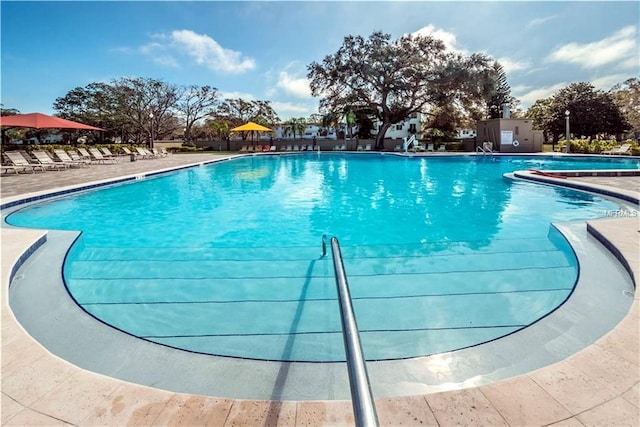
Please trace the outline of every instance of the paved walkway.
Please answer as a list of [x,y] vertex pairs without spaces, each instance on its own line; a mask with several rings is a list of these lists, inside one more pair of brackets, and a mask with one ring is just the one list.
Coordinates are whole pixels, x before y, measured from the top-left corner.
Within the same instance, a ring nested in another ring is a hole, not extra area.
[[[9,278],[13,266],[24,252],[46,232],[36,230],[2,229],[2,386],[1,425],[178,425],[260,426],[353,425],[350,401],[251,401],[180,394],[124,382],[83,370],[55,357],[28,336],[15,319],[8,305]],[[381,425],[493,425],[528,426],[558,425],[567,426],[640,426],[640,308],[637,292],[631,310],[618,326],[591,346],[557,363],[524,375],[473,388],[417,396],[377,399],[376,404]],[[96,180],[210,160],[214,155],[200,155],[176,155],[161,159],[119,163],[115,165],[95,165],[90,168],[47,173],[37,176],[2,176],[2,203],[6,202],[18,195]],[[590,225],[616,248],[637,281],[640,276],[640,252],[638,242],[638,217],[594,221]],[[628,190],[627,180],[619,184]],[[605,179],[597,184],[614,183]]]

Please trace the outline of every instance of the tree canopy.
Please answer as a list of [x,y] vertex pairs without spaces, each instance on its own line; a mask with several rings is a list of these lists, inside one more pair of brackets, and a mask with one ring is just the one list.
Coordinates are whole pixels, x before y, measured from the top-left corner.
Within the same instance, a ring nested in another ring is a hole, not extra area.
[[406,119],[413,113],[423,113],[434,107],[453,104],[460,108],[473,108],[484,104],[494,86],[495,75],[489,58],[478,53],[468,56],[447,53],[443,42],[430,36],[405,35],[393,42],[389,34],[374,32],[368,39],[358,36],[349,35],[335,54],[327,55],[321,63],[313,62],[307,67],[312,95],[320,97],[320,112],[345,114],[350,111],[365,110],[372,111],[381,124],[376,139],[376,148],[382,148],[385,134],[389,127]]
[[528,116],[534,119],[534,125],[537,129],[541,129],[553,138],[554,143],[559,140],[560,135],[564,135],[566,118],[565,112],[569,111],[570,125],[570,132],[574,135],[594,138],[601,134],[613,135],[622,133],[628,130],[630,125],[618,106],[615,104],[613,96],[609,93],[597,90],[589,83],[582,82],[571,84],[561,89],[555,94],[549,98],[536,101],[528,111]]
[[629,131],[633,133],[637,139],[640,135],[640,79],[636,78],[631,78],[613,87],[610,93],[613,97],[615,103],[627,120],[629,124]]

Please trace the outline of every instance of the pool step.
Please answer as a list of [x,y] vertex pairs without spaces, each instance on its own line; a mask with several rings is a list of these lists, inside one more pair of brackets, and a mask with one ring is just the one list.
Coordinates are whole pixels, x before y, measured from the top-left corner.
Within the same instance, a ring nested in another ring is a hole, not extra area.
[[[208,278],[213,279],[238,278],[242,279],[320,277],[334,276],[330,257],[307,259],[284,259],[278,258],[269,260],[259,259],[223,259],[217,260],[208,258],[185,260],[185,255],[176,251],[166,254],[166,258],[162,259],[157,252],[153,260],[107,260],[85,259],[75,261],[64,271],[68,278],[100,278],[123,279],[148,278],[153,279],[173,279],[177,278],[196,279]],[[345,257],[344,264],[349,277],[362,276],[393,275],[397,274],[408,275],[442,273],[473,272],[536,269],[541,269],[571,266],[562,251],[551,251],[537,252],[460,254],[383,258],[385,257],[355,258]]]
[[[167,248],[163,249],[131,248],[120,249],[84,247],[75,261],[65,268],[65,280],[74,297],[85,310],[113,326],[150,341],[203,353],[274,360],[341,361],[344,357],[332,260],[330,256],[320,258],[319,247],[277,248]],[[472,345],[517,331],[545,315],[548,308],[561,304],[570,293],[578,272],[566,252],[551,242],[516,244],[512,241],[497,243],[473,253],[471,243],[450,242],[442,245],[416,245],[393,248],[365,247],[346,247],[344,262],[365,354],[368,359],[389,359],[433,354]],[[390,299],[401,309],[402,316],[387,316],[386,312]]]

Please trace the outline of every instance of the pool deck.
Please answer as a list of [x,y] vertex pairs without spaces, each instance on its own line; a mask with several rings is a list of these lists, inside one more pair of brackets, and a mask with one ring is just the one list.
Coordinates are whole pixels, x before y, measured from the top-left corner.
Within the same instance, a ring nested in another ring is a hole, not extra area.
[[[2,274],[1,425],[172,425],[259,426],[354,425],[350,401],[254,401],[181,394],[125,382],[81,369],[53,355],[30,337],[15,319],[8,302],[9,282],[13,268],[23,254],[45,235],[45,231],[2,228]],[[630,312],[614,329],[592,345],[562,361],[520,376],[476,387],[416,396],[375,399],[380,425],[428,425],[591,426],[640,426],[640,298],[636,291]],[[93,165],[89,168],[31,174],[3,175],[0,194],[3,204],[26,194],[205,161],[223,157],[210,154],[190,154],[133,162],[124,159],[113,165]],[[588,222],[589,227],[608,241],[637,284],[640,277],[640,217],[621,217]],[[639,198],[640,177],[573,177],[557,180]]]

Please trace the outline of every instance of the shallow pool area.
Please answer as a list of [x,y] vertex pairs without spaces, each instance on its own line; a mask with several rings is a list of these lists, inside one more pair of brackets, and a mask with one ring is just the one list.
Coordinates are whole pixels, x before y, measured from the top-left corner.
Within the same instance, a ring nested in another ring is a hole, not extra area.
[[[520,157],[436,159],[324,154],[284,156],[252,156],[35,205],[12,214],[6,221],[14,225],[83,231],[65,261],[64,278],[70,293],[86,312],[121,331],[146,340],[191,352],[251,359],[317,362],[344,361],[333,271],[329,260],[320,256],[321,235],[335,235],[340,239],[367,360],[389,360],[431,355],[478,345],[526,328],[553,312],[572,294],[578,275],[577,261],[568,243],[551,223],[602,217],[619,206],[610,200],[571,190],[504,180],[503,173],[535,166],[541,160]],[[584,168],[584,162],[545,160],[545,169]],[[617,164],[607,159],[593,167],[612,166],[634,168],[638,163],[624,162]]]

